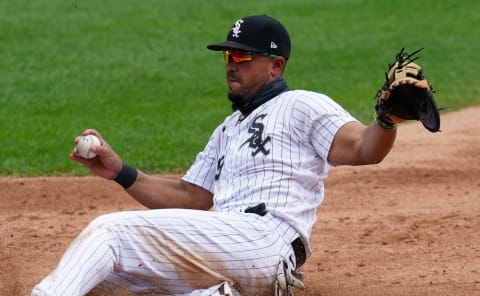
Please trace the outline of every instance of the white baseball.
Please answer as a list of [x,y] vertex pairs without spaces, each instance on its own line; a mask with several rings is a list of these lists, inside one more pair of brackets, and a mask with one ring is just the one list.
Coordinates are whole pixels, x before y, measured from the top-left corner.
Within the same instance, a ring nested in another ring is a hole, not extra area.
[[92,145],[99,146],[100,146],[100,141],[96,136],[92,135],[88,135],[80,138],[78,142],[76,148],[77,146],[78,155],[84,158],[93,158],[97,155],[89,150]]

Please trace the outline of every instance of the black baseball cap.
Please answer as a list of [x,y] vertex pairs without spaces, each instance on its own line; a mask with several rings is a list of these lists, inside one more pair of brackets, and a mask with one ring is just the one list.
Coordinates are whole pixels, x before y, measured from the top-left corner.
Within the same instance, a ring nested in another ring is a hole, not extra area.
[[290,37],[285,27],[278,20],[266,15],[255,15],[253,16],[248,16],[237,20],[229,31],[225,42],[207,45],[208,49],[216,51],[222,51],[230,49],[236,49],[254,52],[265,52],[281,56],[287,59],[290,57],[291,45]]

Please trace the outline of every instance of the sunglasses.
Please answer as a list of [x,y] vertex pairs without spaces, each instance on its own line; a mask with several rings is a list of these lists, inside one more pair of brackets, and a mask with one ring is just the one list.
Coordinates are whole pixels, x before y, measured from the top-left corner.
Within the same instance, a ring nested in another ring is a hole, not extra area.
[[246,51],[238,50],[225,50],[224,53],[224,58],[226,63],[228,63],[231,57],[234,62],[237,63],[241,63],[245,62],[252,61],[256,55],[268,56],[272,58],[274,58],[278,57],[278,55],[267,53],[258,53]]

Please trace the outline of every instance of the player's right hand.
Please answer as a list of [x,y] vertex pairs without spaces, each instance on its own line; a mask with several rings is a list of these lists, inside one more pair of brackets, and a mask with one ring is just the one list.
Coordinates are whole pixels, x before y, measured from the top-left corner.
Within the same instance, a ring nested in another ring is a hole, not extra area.
[[[75,147],[70,155],[70,159],[77,162],[82,164],[89,168],[95,175],[111,180],[118,176],[119,173],[122,168],[122,160],[118,155],[111,147],[103,138],[99,132],[93,129],[87,129],[79,136],[74,140]],[[91,146],[89,150],[98,155],[96,157],[89,159],[78,156],[78,152],[76,146],[78,142],[81,137],[88,135],[94,135],[98,137],[100,141],[100,146]]]

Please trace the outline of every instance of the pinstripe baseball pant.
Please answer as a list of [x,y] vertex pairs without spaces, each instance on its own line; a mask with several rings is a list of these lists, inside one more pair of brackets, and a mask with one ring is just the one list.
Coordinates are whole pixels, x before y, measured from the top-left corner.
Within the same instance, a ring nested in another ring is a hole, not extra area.
[[240,212],[220,212],[174,209],[120,212],[101,216],[93,220],[70,245],[60,261],[56,269],[33,289],[32,295],[84,295],[104,280],[125,286],[134,293],[154,293],[158,295],[209,295],[210,288],[226,280],[246,295],[272,295],[278,265],[281,260],[286,260],[295,264],[291,242],[298,236],[295,230],[285,222],[268,214],[262,216]]

